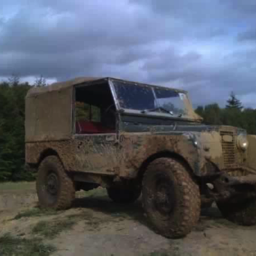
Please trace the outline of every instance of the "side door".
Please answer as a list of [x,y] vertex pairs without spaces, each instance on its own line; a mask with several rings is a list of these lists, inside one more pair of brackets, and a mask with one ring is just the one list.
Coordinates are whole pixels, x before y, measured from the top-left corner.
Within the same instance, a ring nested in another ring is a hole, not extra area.
[[79,166],[79,171],[102,174],[110,174],[108,175],[114,174],[116,169],[118,165],[116,139],[116,134],[96,134],[92,135],[81,135],[83,136],[77,135],[75,137],[76,157],[76,161],[78,168]]
[[74,113],[73,117],[74,121],[74,133],[75,147],[76,169],[83,172],[112,175],[114,174],[118,164],[118,156],[117,152],[118,150],[116,121],[116,106],[115,106],[111,90],[107,81],[103,83],[97,84],[86,84],[75,87],[74,102]]

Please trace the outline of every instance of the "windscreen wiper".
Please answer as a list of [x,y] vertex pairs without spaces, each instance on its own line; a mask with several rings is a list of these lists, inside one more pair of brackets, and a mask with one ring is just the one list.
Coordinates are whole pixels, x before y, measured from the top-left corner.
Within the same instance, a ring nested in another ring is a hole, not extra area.
[[163,107],[155,107],[157,108],[150,109],[146,109],[141,111],[141,113],[153,112],[158,110],[162,110],[160,111],[167,113],[171,115],[173,115],[173,112],[168,110]]

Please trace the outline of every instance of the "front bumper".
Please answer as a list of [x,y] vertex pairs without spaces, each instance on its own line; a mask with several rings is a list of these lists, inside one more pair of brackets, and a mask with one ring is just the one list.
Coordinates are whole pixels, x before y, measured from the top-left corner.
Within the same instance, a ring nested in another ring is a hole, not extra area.
[[235,177],[229,176],[224,174],[224,175],[221,176],[221,180],[225,183],[230,186],[241,185],[256,185],[256,175],[251,174],[249,175],[239,177]]

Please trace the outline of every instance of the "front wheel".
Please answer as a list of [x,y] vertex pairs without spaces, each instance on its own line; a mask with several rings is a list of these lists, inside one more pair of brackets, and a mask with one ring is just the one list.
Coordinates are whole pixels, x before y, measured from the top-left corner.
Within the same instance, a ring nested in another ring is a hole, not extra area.
[[75,196],[75,189],[74,184],[70,177],[67,174],[61,162],[58,157],[54,156],[47,156],[41,163],[38,170],[37,178],[36,183],[37,193],[39,201],[40,208],[49,208],[53,209],[58,210],[66,209],[70,207]]
[[177,238],[182,237],[188,234],[196,224],[200,215],[200,194],[198,186],[192,179],[185,165],[178,161],[168,158],[159,158],[150,163],[144,175],[142,193],[142,199],[144,208],[147,215],[156,230],[163,235],[170,238]]

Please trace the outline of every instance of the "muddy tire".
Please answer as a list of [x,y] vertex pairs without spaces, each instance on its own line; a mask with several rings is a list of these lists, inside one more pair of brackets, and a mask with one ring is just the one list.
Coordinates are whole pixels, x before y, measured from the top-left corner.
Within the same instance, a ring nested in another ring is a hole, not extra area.
[[135,202],[139,197],[141,193],[141,188],[127,189],[111,187],[107,189],[108,195],[115,203],[123,204],[127,204]]
[[167,158],[159,158],[150,163],[144,175],[142,191],[142,200],[144,209],[155,230],[162,235],[169,238],[176,238],[183,237],[189,233],[198,221],[200,214],[200,195],[199,188],[195,182],[192,179],[185,165],[173,159]]
[[229,201],[217,202],[217,205],[219,209],[223,216],[224,217],[230,221],[241,225],[247,226],[256,225],[256,199],[254,198],[245,198],[247,199],[239,200],[239,202],[235,202],[235,200]]
[[42,208],[49,208],[53,209],[58,210],[66,209],[70,207],[75,196],[75,191],[74,184],[70,177],[67,174],[61,162],[58,157],[54,156],[49,156],[43,160],[40,165],[38,171],[36,183],[37,195],[38,195],[39,205]]

